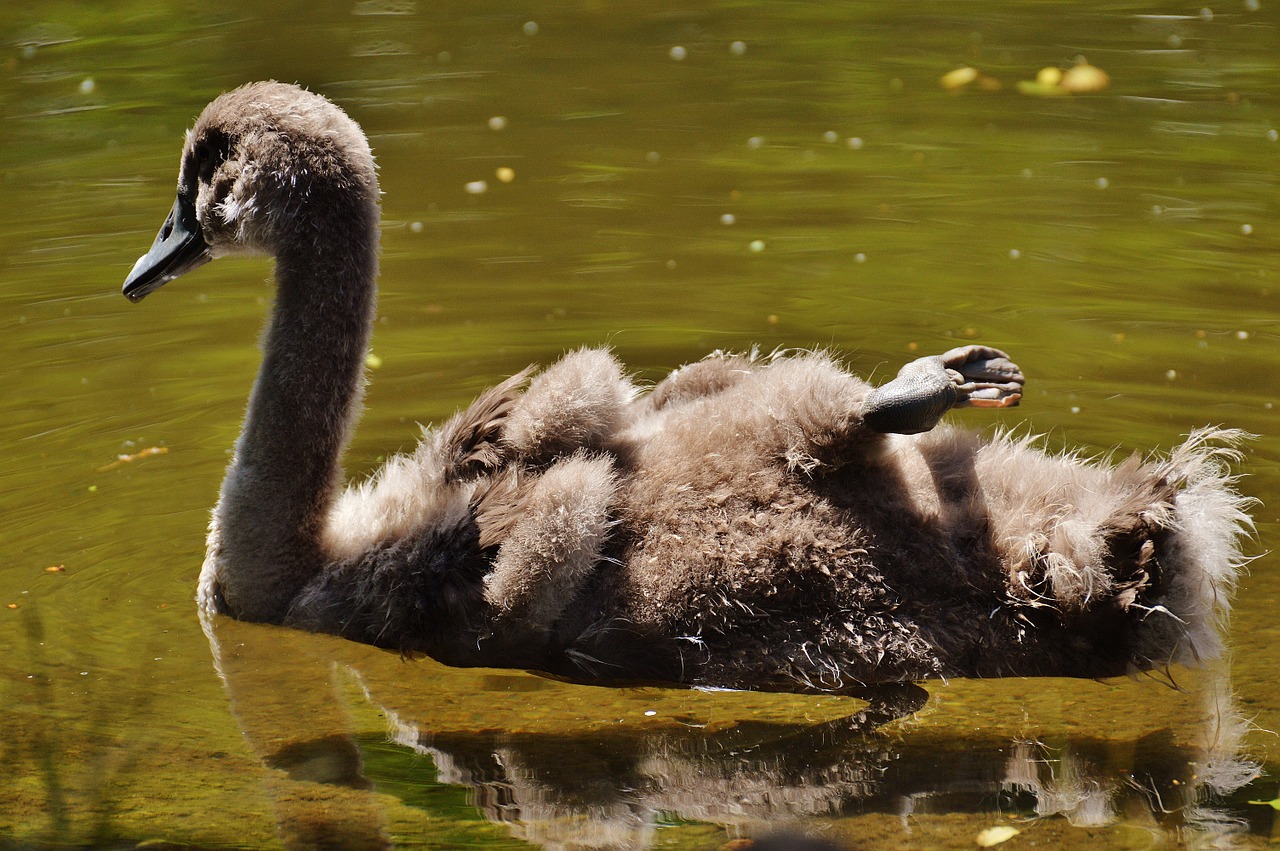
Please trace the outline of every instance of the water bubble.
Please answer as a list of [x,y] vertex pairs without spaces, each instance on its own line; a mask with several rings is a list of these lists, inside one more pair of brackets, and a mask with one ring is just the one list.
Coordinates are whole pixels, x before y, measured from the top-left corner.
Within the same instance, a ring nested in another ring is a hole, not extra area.
[[823,138],[825,142],[830,143],[834,143],[838,141],[838,134],[834,131],[828,131],[823,134]]
[[725,213],[720,216],[720,223],[726,226],[730,226],[734,224],[737,218],[731,213]]
[[867,258],[866,254],[862,252],[859,252],[854,255],[855,262],[860,263],[864,263]]
[[1259,0],[1245,0],[1244,6],[1247,11],[1254,12],[1259,10],[1260,6]]
[[1242,234],[1247,236],[1253,234],[1253,228],[1251,224],[1246,223],[1242,224],[1240,230]]
[[733,41],[729,48],[730,53],[735,56],[741,56],[745,54],[747,47],[746,43],[742,41]]
[[1235,335],[1237,339],[1242,340],[1246,340],[1249,336],[1249,332],[1244,330],[1238,330]]
[[669,52],[670,58],[676,61],[682,61],[687,57],[688,53],[687,49],[685,47],[677,45],[672,47]]
[[749,245],[749,250],[754,253],[761,253],[765,248],[765,244],[763,240],[755,239]]
[[504,166],[496,169],[495,175],[500,182],[505,183],[511,183],[515,177],[515,173],[513,169],[509,167]]
[[539,30],[539,25],[534,21],[527,21],[522,28],[523,33],[527,36],[533,36],[537,34]]
[[1165,378],[1168,380],[1175,380],[1178,376],[1177,372],[1173,369],[1168,369],[1165,374]]
[[1109,180],[1105,177],[1100,177],[1095,180],[1095,186],[1099,189],[1107,189],[1109,186]]
[[85,78],[79,85],[79,93],[86,95],[91,93],[96,89],[96,84],[93,78]]
[[864,142],[860,137],[851,137],[846,140],[846,144],[850,149],[859,150],[863,148]]
[[753,136],[747,140],[747,146],[749,149],[756,150],[763,146],[764,142],[764,138],[760,136]]
[[1009,250],[1008,255],[1011,259],[1018,259],[1021,257],[1021,253],[1019,249],[1014,248]]
[[409,224],[409,228],[412,233],[417,234],[422,233],[424,229],[424,224],[420,221],[415,221]]
[[1201,19],[1205,21],[1213,21],[1214,14],[1212,10],[1206,7],[1200,10],[1199,14]]
[[494,131],[499,131],[503,130],[507,127],[508,121],[506,117],[502,116],[493,116],[488,121],[488,127]]
[[470,194],[477,195],[485,193],[488,188],[487,182],[483,180],[476,180],[465,184],[465,191]]
[[648,151],[645,156],[646,161],[652,164],[656,164],[660,161],[661,157],[660,153],[656,151]]
[[1266,134],[1266,138],[1270,141],[1274,142],[1280,139],[1280,132],[1273,128],[1268,130]]

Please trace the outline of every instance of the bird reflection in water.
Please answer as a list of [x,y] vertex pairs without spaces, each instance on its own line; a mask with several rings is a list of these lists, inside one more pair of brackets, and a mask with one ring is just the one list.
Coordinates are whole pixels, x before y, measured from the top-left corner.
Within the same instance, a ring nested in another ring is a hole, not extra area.
[[[243,731],[262,758],[282,840],[288,845],[392,846],[387,794],[408,806],[439,807],[441,783],[466,788],[474,811],[515,838],[539,845],[579,849],[639,849],[657,845],[663,828],[676,822],[720,826],[726,848],[802,848],[812,838],[837,848],[894,847],[922,830],[970,831],[976,819],[1071,840],[1073,829],[1123,825],[1149,832],[1154,842],[1175,837],[1215,842],[1249,831],[1248,822],[1221,800],[1257,777],[1257,765],[1240,753],[1247,726],[1232,703],[1225,669],[1197,684],[1200,717],[1131,736],[1069,734],[1065,739],[1044,723],[1024,739],[997,732],[941,730],[905,719],[874,729],[896,711],[906,715],[923,704],[924,693],[905,692],[878,706],[849,701],[853,715],[819,721],[747,722],[712,727],[687,718],[666,724],[614,723],[547,733],[498,713],[458,723],[458,703],[475,697],[429,688],[432,675],[447,670],[429,661],[406,663],[368,648],[287,630],[212,617],[205,621],[216,663]],[[544,711],[540,680],[530,679],[518,702],[534,715]],[[373,709],[386,717],[387,731],[361,731],[353,716]],[[486,684],[485,673],[464,672],[477,692]],[[615,696],[600,689],[602,704]],[[865,821],[873,835],[858,835]]]

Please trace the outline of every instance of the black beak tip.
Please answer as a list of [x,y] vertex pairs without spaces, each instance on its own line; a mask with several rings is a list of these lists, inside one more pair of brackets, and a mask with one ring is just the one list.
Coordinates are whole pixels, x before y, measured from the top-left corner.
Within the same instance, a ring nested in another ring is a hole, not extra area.
[[180,194],[149,251],[138,259],[129,273],[122,287],[122,294],[132,302],[137,303],[150,293],[170,281],[210,260],[212,255],[202,233],[192,202]]

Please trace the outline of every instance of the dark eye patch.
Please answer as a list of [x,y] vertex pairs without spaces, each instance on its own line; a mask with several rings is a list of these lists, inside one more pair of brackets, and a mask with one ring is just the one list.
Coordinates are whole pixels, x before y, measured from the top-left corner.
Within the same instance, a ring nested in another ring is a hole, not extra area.
[[217,130],[209,130],[198,139],[193,146],[191,155],[195,172],[201,182],[211,182],[213,173],[220,164],[226,160],[230,153],[231,141],[227,135]]

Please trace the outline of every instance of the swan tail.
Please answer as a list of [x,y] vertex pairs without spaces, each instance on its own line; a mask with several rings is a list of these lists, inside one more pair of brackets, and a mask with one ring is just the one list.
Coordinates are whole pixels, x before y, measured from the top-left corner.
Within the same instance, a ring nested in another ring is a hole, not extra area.
[[1196,431],[1167,456],[1144,459],[1132,457],[1114,466],[1088,464],[1078,457],[1043,457],[1027,484],[1014,486],[1010,470],[1026,475],[1031,456],[1023,454],[1030,440],[1002,439],[989,447],[1001,472],[996,481],[1019,491],[998,513],[999,539],[1008,559],[1003,614],[1021,641],[1031,641],[1039,648],[1026,663],[1034,673],[1097,677],[1162,669],[1174,664],[1197,666],[1223,654],[1223,633],[1238,575],[1248,561],[1241,544],[1253,527],[1247,511],[1253,501],[1239,493],[1231,466],[1242,458],[1238,446],[1250,436],[1235,430],[1208,428]]
[[1140,594],[1132,602],[1145,615],[1133,649],[1133,662],[1138,669],[1149,669],[1170,663],[1197,666],[1222,655],[1224,648],[1223,635],[1239,576],[1250,559],[1242,551],[1242,541],[1254,531],[1248,511],[1256,501],[1237,492],[1238,477],[1230,469],[1243,458],[1239,446],[1251,436],[1239,430],[1207,428],[1195,431],[1165,459],[1155,464],[1155,471],[1176,490],[1162,550],[1156,554],[1161,574],[1160,586],[1144,599]]

